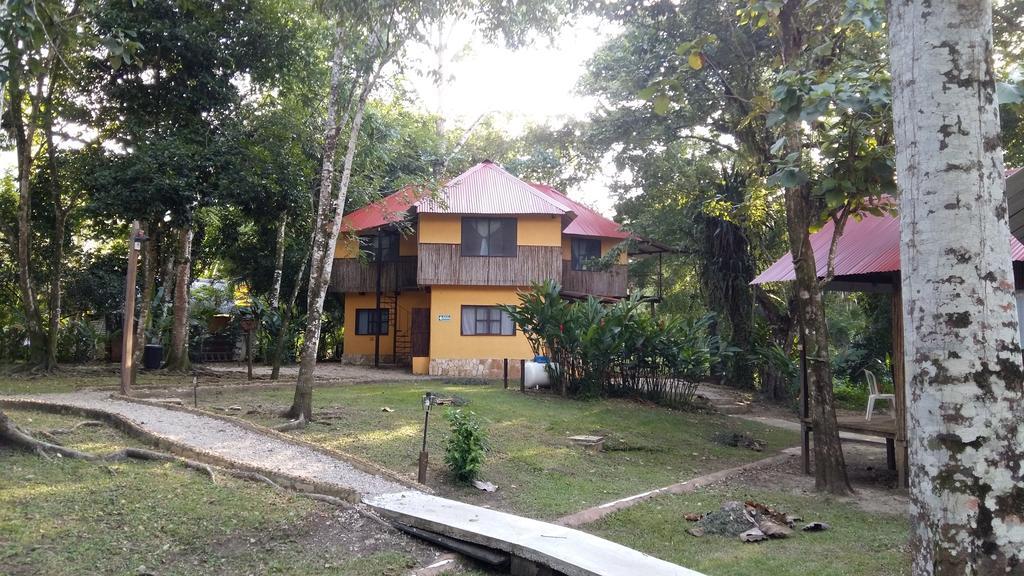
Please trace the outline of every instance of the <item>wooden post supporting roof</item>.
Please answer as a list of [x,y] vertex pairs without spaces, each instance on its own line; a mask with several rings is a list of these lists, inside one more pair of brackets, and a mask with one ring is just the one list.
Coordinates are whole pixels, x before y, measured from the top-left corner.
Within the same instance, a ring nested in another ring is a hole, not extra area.
[[894,273],[894,289],[891,299],[892,352],[891,356],[894,393],[894,412],[896,428],[895,437],[895,461],[898,479],[898,487],[908,487],[907,435],[906,420],[906,388],[905,384],[903,314],[903,310],[899,275]]

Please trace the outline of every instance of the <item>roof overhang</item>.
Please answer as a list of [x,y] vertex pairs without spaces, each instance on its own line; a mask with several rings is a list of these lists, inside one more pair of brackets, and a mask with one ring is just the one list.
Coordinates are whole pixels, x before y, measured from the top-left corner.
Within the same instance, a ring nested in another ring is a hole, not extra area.
[[1010,230],[1014,237],[1019,241],[1024,242],[1024,169],[1020,168],[1007,171],[1005,192],[1008,208]]

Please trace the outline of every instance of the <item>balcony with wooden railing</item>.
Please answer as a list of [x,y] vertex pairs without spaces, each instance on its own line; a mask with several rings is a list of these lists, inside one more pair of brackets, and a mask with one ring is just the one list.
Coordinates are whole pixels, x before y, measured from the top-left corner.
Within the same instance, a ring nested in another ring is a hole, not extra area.
[[568,293],[610,297],[625,297],[628,291],[627,278],[627,266],[617,264],[606,270],[574,270],[571,261],[565,259],[562,263],[562,286],[564,291]]
[[[331,276],[330,290],[334,292],[376,292],[378,288],[378,263],[367,262],[354,258],[340,258],[334,260]],[[381,292],[390,292],[417,289],[417,256],[401,256],[397,260],[383,262],[379,277],[379,287]]]
[[422,285],[522,286],[528,286],[532,283],[547,280],[561,282],[561,246],[518,246],[516,255],[505,257],[462,256],[460,244],[420,244],[417,282]]

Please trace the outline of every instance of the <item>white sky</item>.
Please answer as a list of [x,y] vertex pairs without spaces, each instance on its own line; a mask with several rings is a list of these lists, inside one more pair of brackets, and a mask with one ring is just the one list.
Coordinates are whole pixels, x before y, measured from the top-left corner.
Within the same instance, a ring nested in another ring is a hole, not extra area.
[[[600,46],[615,34],[616,28],[595,18],[583,18],[561,31],[553,45],[544,39],[528,47],[514,51],[501,46],[487,43],[474,32],[470,23],[460,23],[452,30],[447,53],[458,55],[446,64],[450,81],[441,94],[442,107],[438,110],[439,92],[430,77],[410,71],[407,75],[407,84],[417,93],[419,106],[425,111],[442,113],[449,127],[468,127],[482,114],[490,113],[495,126],[513,135],[519,134],[527,124],[560,125],[567,117],[584,118],[596,106],[596,100],[577,94],[576,85],[584,71],[584,64]],[[611,174],[604,174],[580,185],[577,189],[567,191],[575,199],[593,207],[607,215],[613,214],[613,200],[607,192]],[[427,70],[435,66],[436,57],[427,46],[414,46],[410,52],[416,67]],[[605,173],[612,169],[606,165]]]

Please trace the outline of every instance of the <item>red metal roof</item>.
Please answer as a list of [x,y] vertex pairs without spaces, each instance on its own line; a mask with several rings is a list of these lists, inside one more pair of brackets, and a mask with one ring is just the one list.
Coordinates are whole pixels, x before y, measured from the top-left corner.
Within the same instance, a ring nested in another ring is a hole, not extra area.
[[552,198],[520,179],[514,176],[493,162],[485,161],[474,166],[462,174],[449,181],[436,198],[425,198],[416,205],[420,213],[476,214],[549,214],[560,215],[574,212],[562,199]]
[[[837,244],[835,259],[835,276],[841,276],[896,271],[900,269],[900,221],[897,215],[872,216],[866,214],[861,220],[849,219]],[[811,235],[810,239],[819,278],[825,275],[828,255],[834,228],[830,220],[818,231]],[[787,253],[753,280],[752,285],[770,282],[791,281],[796,279],[791,254]],[[1024,246],[1008,232],[1013,261],[1024,261]]]
[[391,223],[399,222],[404,219],[410,207],[414,205],[425,192],[419,186],[407,185],[399,190],[375,202],[354,211],[343,217],[341,230],[350,232],[367,230]]
[[623,239],[627,238],[631,235],[622,229],[618,224],[586,206],[574,201],[550,186],[537,183],[531,183],[532,186],[549,197],[568,205],[577,216],[563,231],[564,234],[583,236]]

